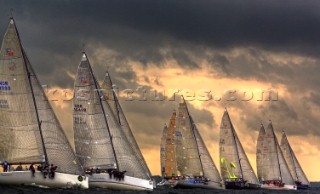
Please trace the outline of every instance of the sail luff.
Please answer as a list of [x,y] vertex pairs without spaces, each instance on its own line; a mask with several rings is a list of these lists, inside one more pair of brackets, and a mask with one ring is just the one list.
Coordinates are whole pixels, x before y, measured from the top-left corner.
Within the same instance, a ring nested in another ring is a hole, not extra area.
[[31,76],[26,63],[27,59],[27,58],[23,49],[21,42],[20,36],[14,21],[13,17],[11,17],[10,20],[13,21],[13,25],[15,29],[15,31],[17,35],[18,42],[20,46],[21,51],[23,59],[23,62],[25,66],[27,74],[28,82],[30,86],[31,90],[32,97],[33,103],[35,110],[37,120],[39,129],[40,137],[41,137],[41,141],[43,148],[43,150],[45,158],[45,162],[48,162],[48,158],[46,150],[46,147],[44,142],[43,133],[41,127],[41,123],[39,119],[39,115],[36,102],[35,99],[33,88],[30,77]]

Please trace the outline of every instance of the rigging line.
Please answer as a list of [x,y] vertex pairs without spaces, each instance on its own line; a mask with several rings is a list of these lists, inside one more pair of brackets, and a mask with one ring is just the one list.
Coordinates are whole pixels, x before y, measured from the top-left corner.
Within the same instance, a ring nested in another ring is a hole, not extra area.
[[48,158],[44,141],[41,125],[41,121],[40,121],[36,103],[33,88],[30,77],[30,73],[26,62],[28,61],[30,63],[26,55],[25,54],[24,50],[22,46],[20,37],[19,33],[15,24],[15,22],[13,18],[11,18],[13,22],[14,27],[18,38],[18,42],[21,50],[22,52],[23,62],[25,66],[27,73],[28,80],[31,90],[33,102],[36,114],[39,130],[41,138],[41,140],[45,157],[45,161],[48,162]]

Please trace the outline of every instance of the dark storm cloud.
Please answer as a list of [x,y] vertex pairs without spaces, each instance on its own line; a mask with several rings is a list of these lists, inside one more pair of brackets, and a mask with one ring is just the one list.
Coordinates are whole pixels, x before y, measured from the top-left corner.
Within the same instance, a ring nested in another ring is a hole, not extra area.
[[[320,15],[318,11],[320,7],[320,3],[316,1],[268,1],[254,1],[250,0],[236,1],[211,1],[207,0],[193,1],[184,1],[180,0],[172,1],[167,0],[161,1],[149,1],[145,0],[135,1],[124,0],[120,1],[76,0],[55,1],[51,0],[47,1],[32,0],[27,2],[15,1],[5,1],[1,7],[2,17],[12,8],[16,9],[14,14],[21,25],[23,31],[29,46],[47,47],[54,52],[67,55],[81,49],[81,42],[87,42],[93,39],[117,50],[144,63],[163,60],[164,56],[158,52],[158,48],[173,44],[173,39],[199,45],[218,48],[229,48],[241,46],[255,46],[274,51],[283,51],[316,56],[319,52]],[[188,59],[182,52],[174,54],[179,58]],[[1,19],[2,27],[6,20]],[[181,61],[187,64],[189,62]]]

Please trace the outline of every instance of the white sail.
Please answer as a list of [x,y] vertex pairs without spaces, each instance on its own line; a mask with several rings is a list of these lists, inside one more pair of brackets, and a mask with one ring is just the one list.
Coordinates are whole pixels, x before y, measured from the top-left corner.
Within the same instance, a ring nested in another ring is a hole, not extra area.
[[194,123],[193,122],[195,136],[197,143],[198,146],[200,159],[201,161],[204,174],[204,177],[208,178],[213,182],[217,183],[221,183],[221,178],[217,168],[203,140],[200,134],[198,129]]
[[0,158],[12,163],[17,163],[21,162],[30,163],[48,162],[58,166],[57,172],[76,174],[83,174],[83,170],[78,161],[70,145],[60,124],[57,119],[47,98],[32,68],[29,60],[21,45],[20,38],[13,19],[11,19],[9,26],[3,40],[1,51],[0,75],[1,83],[0,95],[2,104],[1,108],[1,126],[3,137],[11,138],[9,141],[5,140],[3,145],[6,150]]
[[102,84],[102,89],[104,89],[106,100],[113,114],[115,119],[119,124],[123,132],[124,136],[125,136],[134,152],[135,157],[137,157],[140,164],[139,165],[144,169],[141,169],[146,176],[140,177],[142,178],[146,178],[150,179],[151,174],[146,162],[142,154],[134,136],[120,104],[118,98],[115,93],[112,87],[112,81],[109,73],[107,72],[105,76],[105,78]]
[[176,122],[176,131],[177,141],[181,141],[181,143],[178,142],[176,146],[176,153],[180,153],[176,155],[177,161],[177,168],[181,175],[190,176],[203,176],[203,171],[201,163],[199,159],[199,153],[193,130],[193,127],[191,122],[191,118],[188,111],[187,106],[183,98],[179,104],[179,107]]
[[266,133],[264,137],[263,146],[263,154],[262,161],[263,165],[261,170],[263,174],[262,180],[267,181],[271,181],[269,180],[276,181],[281,181],[286,184],[289,185],[295,185],[295,183],[291,175],[287,164],[285,160],[277,139],[274,133],[273,127],[271,121],[266,131]]
[[265,176],[263,170],[263,143],[265,134],[265,130],[263,125],[261,123],[261,128],[260,128],[257,142],[256,155],[257,171],[257,175],[259,180],[260,180]]
[[307,178],[303,170],[294,153],[291,147],[286,135],[284,131],[283,132],[281,142],[281,148],[284,156],[289,168],[291,174],[295,181],[300,182],[305,185],[310,185],[310,183]]
[[221,172],[223,179],[241,178],[249,183],[254,184],[260,184],[251,166],[243,148],[236,133],[228,113],[226,109],[225,111],[222,120],[220,128],[220,152]]

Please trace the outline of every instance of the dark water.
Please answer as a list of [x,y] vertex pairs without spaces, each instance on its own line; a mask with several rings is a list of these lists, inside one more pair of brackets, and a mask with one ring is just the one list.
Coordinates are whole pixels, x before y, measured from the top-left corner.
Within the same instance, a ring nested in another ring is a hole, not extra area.
[[166,189],[158,188],[151,192],[152,191],[117,191],[105,189],[92,188],[87,190],[78,190],[56,189],[47,189],[31,187],[24,187],[4,186],[0,186],[0,194],[58,194],[114,194],[131,194],[129,193],[138,194],[210,194],[214,193],[221,194],[288,194],[292,193],[299,194],[320,194],[320,183],[316,184],[313,184],[313,189],[306,191],[281,191],[259,190],[241,190],[237,191],[227,190],[204,190],[200,189],[190,190],[170,189]]

